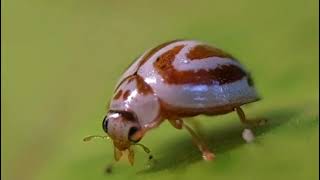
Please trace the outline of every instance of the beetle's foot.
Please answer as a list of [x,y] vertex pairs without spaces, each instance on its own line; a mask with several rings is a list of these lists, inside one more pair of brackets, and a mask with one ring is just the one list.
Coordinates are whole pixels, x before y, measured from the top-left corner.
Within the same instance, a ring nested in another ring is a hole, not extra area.
[[203,153],[202,151],[202,156],[204,160],[209,161],[213,160],[214,158],[215,160],[215,156],[212,152],[208,151],[204,151]]
[[255,137],[255,136],[252,131],[251,129],[247,129],[247,128],[243,130],[242,134],[242,138],[248,143],[250,143],[254,141]]
[[207,161],[210,161],[214,159],[215,157],[215,155],[211,152],[206,144],[192,129],[187,125],[183,123],[182,122],[182,126],[189,132],[193,139],[193,141],[197,146],[202,154],[203,159]]

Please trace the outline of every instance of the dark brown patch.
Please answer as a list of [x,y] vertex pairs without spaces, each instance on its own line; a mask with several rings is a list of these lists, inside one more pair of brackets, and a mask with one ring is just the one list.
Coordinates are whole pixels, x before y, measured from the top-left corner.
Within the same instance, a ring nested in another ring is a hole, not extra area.
[[179,119],[185,117],[193,117],[201,114],[210,115],[219,115],[228,113],[232,111],[234,106],[230,105],[231,106],[226,106],[219,108],[213,107],[215,108],[198,108],[200,109],[194,108],[190,108],[176,107],[168,104],[162,101],[161,102],[161,117],[162,117],[166,119],[170,119],[174,120]]
[[122,94],[122,90],[120,89],[114,97],[113,99],[116,100],[120,98]]
[[173,67],[172,64],[175,58],[175,57],[181,50],[184,46],[185,45],[181,45],[173,48],[163,54],[157,58],[157,59],[154,63],[154,64],[157,69],[162,71],[169,70],[171,71]]
[[137,88],[139,93],[145,95],[154,93],[153,92],[153,90],[150,85],[145,82],[141,76],[137,75],[136,74]]
[[[136,81],[137,85],[136,84],[139,95],[140,94],[146,95],[147,94],[153,93],[153,91],[150,85],[149,85],[144,81],[142,77],[136,74],[132,75],[131,75],[123,79],[119,84],[117,88],[118,89],[121,84],[123,84],[126,80],[128,84],[129,83],[133,81],[134,80]],[[129,96],[130,92],[126,91],[123,96],[124,100],[125,99]],[[116,97],[118,95],[117,93]]]
[[242,78],[247,75],[242,69],[237,66],[231,64],[227,65],[222,65],[214,69],[204,70],[206,69],[201,69],[197,71],[177,71],[173,66],[173,62],[175,58],[176,54],[178,54],[183,47],[183,45],[177,46],[166,52],[160,56],[158,58],[154,64],[154,67],[163,78],[166,83],[171,84],[214,84],[216,81],[220,85],[233,82]]
[[140,62],[138,66],[138,70],[152,55],[153,55],[158,51],[168,45],[175,42],[179,41],[181,40],[175,40],[167,42],[166,42],[162,44],[161,44],[154,48],[149,51],[143,58]]
[[200,60],[204,58],[212,57],[216,57],[227,58],[234,59],[231,55],[225,52],[220,49],[211,46],[205,45],[198,45],[191,49],[190,51],[187,55],[187,57],[191,60]]
[[131,92],[129,91],[131,90],[126,90],[123,95],[123,99],[127,99]]

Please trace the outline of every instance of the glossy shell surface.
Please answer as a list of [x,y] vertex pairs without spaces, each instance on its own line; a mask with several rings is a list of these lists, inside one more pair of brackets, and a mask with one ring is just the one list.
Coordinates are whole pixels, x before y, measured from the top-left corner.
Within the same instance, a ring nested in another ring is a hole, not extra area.
[[141,125],[145,127],[150,126],[155,123],[160,119],[167,118],[175,118],[200,114],[221,114],[229,112],[235,107],[258,100],[259,98],[253,85],[252,79],[249,74],[239,62],[231,55],[213,46],[201,42],[189,40],[178,40],[162,44],[152,49],[147,51],[130,65],[120,79],[116,86],[114,95],[110,105],[110,110],[121,110],[133,112]]

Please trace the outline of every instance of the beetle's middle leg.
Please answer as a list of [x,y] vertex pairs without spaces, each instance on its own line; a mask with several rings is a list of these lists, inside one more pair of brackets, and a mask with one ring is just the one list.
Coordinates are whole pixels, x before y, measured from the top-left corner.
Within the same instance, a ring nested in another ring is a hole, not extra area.
[[267,120],[268,119],[262,118],[248,119],[245,115],[242,109],[240,108],[242,107],[236,107],[235,109],[239,117],[241,122],[246,125],[253,126],[263,125],[266,124]]
[[193,130],[180,119],[176,120],[169,120],[169,121],[175,128],[180,129],[185,128],[191,135],[193,139],[193,140],[198,147],[201,152],[202,152],[202,156],[204,160],[213,160],[215,157],[215,155],[211,152],[206,144]]

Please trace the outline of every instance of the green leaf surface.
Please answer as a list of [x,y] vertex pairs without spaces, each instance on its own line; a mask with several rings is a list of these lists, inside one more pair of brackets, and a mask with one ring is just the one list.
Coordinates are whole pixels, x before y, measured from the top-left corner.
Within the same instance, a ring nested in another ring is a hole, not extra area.
[[[2,2],[2,11],[1,112],[1,150],[2,178],[10,180],[40,180],[137,179],[191,179],[235,179],[239,180],[302,179],[319,179],[319,174],[319,110],[319,66],[318,1],[312,0],[257,1],[253,0],[227,1],[208,0],[192,1],[165,1],[65,0],[28,0],[6,0]],[[116,82],[125,69],[135,58],[146,50],[166,41],[180,38],[185,39],[195,39],[215,45],[233,54],[251,72],[257,89],[263,98],[258,102],[245,106],[244,110],[248,117],[266,117],[269,121],[267,125],[252,129],[257,139],[252,143],[246,143],[240,136],[244,128],[235,113],[215,117],[199,116],[195,118],[203,127],[202,133],[211,148],[216,154],[216,159],[211,162],[205,162],[186,131],[173,129],[168,122],[164,122],[160,127],[149,132],[141,142],[150,148],[154,159],[149,161],[148,156],[141,148],[136,147],[136,160],[133,168],[124,157],[110,169],[108,174],[105,169],[113,162],[113,147],[111,142],[106,140],[82,141],[85,136],[95,134],[104,134],[100,124],[104,116]]]

